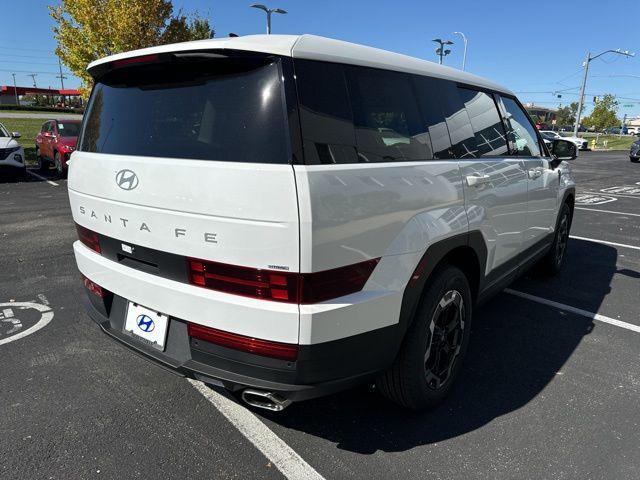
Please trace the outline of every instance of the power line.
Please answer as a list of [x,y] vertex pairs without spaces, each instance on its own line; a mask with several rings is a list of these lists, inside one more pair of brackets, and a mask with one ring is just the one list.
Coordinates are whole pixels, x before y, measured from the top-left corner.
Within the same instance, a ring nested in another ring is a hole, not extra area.
[[4,45],[0,45],[0,48],[5,48],[11,50],[31,51],[50,52],[52,51],[48,49],[47,50],[43,49],[38,49],[19,47],[15,47]]
[[45,56],[43,55],[37,56],[18,54],[10,54],[0,53],[0,56],[4,57],[8,57],[29,58],[34,58],[38,59],[39,58],[46,59],[50,59],[56,56],[53,54]]
[[37,62],[29,61],[9,60],[0,60],[0,63],[14,63],[27,64],[48,65],[57,66],[57,63],[53,63]]

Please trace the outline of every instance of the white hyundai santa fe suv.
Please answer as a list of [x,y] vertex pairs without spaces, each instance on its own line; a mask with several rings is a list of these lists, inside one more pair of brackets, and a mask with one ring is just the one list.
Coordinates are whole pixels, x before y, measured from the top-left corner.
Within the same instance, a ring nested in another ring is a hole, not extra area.
[[574,206],[574,183],[563,159],[576,158],[575,144],[558,139],[549,151],[514,94],[489,80],[399,54],[315,36],[261,35],[167,45],[115,55],[94,62],[87,67],[95,82],[69,173],[69,197],[79,237],[73,249],[87,292],[89,314],[107,334],[151,360],[187,376],[228,389],[255,407],[280,411],[290,403],[375,381],[382,393],[403,406],[416,410],[432,407],[444,398],[458,374],[469,340],[473,308],[538,261],[550,272],[558,272],[563,262]]

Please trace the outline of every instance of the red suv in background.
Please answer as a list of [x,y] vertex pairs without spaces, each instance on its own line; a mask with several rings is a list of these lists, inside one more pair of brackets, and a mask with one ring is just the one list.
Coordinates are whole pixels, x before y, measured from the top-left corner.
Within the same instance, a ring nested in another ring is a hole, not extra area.
[[80,126],[80,120],[48,120],[42,126],[41,130],[36,138],[36,158],[38,163],[38,167],[42,170],[48,170],[52,163],[60,176],[65,176],[67,172],[67,162],[71,153],[75,150]]

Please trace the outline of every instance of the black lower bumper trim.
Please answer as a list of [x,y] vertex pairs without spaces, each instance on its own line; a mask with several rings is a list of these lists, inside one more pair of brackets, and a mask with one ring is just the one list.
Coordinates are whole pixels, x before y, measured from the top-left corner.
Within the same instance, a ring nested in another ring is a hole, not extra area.
[[357,386],[372,380],[393,361],[397,349],[396,340],[396,329],[386,328],[336,341],[315,345],[301,346],[300,357],[297,362],[288,362],[265,358],[190,339],[187,334],[187,322],[171,317],[164,353],[137,340],[123,331],[123,327],[128,301],[114,294],[108,316],[92,301],[85,302],[88,314],[108,336],[140,356],[173,373],[238,392],[246,388],[251,388],[274,392],[288,400],[299,401],[326,395]]

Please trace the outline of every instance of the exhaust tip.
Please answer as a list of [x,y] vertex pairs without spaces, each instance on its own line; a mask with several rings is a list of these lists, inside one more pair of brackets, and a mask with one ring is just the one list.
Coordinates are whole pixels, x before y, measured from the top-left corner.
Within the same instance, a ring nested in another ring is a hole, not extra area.
[[254,407],[271,411],[278,412],[283,410],[292,403],[292,401],[281,397],[273,392],[251,389],[246,389],[242,391],[241,396],[242,400],[247,404]]

